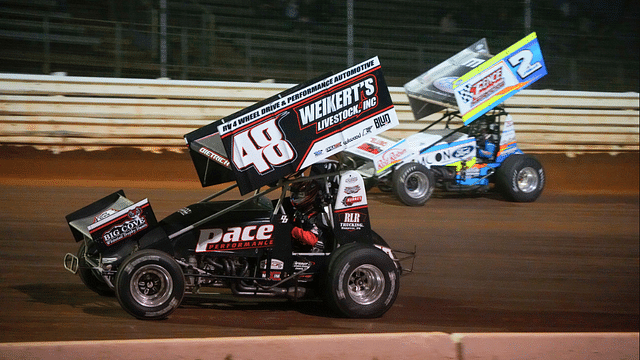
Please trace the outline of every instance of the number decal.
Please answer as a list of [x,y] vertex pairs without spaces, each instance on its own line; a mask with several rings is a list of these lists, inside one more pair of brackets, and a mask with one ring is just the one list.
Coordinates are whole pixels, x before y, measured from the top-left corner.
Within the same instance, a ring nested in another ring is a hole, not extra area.
[[295,151],[289,142],[285,140],[283,134],[276,124],[277,117],[271,119],[252,128],[236,135],[233,140],[234,144],[234,152],[233,161],[237,169],[242,170],[252,166],[260,173],[266,172],[272,169],[272,166],[278,166],[295,159]]
[[518,66],[516,71],[521,78],[523,79],[527,77],[542,67],[542,63],[538,62],[531,64],[531,61],[533,57],[532,51],[528,50],[523,50],[508,59],[509,63],[514,67]]

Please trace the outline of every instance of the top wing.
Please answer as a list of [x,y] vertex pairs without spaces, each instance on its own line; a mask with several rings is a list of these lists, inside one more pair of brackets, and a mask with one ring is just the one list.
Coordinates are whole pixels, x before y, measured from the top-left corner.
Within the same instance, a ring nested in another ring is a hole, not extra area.
[[536,34],[534,32],[480,65],[473,70],[454,81],[453,86],[456,101],[465,124],[467,125],[521,90],[527,87],[547,74],[546,68]]
[[346,149],[358,145],[367,138],[397,125],[398,121],[378,58],[374,57],[336,74],[330,74],[295,87],[185,135],[193,160],[203,187],[235,179],[242,195],[285,177]]
[[480,40],[432,69],[407,83],[404,87],[416,120],[432,114],[446,108],[459,109],[465,125],[467,125],[518,92],[547,74],[546,68],[537,39],[536,34],[532,33],[495,56],[490,55],[485,38]]
[[475,68],[487,60],[491,58],[486,39],[482,39],[475,43],[404,85],[415,119],[417,120],[437,112],[445,108],[457,108],[457,103],[453,91],[453,82],[462,76]]

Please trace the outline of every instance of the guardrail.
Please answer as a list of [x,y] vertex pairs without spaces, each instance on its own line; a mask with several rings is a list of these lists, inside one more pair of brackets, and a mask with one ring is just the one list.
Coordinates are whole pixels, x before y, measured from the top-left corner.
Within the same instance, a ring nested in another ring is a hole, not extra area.
[[225,359],[254,359],[258,353],[263,360],[277,360],[285,358],[308,359],[351,359],[355,360],[386,359],[462,360],[473,359],[529,359],[582,360],[638,359],[638,333],[459,333],[449,334],[433,332],[429,333],[399,333],[377,334],[277,336],[224,338],[88,341],[19,343],[0,343],[0,358],[26,359],[95,358],[115,360],[132,358],[141,359],[165,358],[170,359],[198,358]]
[[[185,147],[182,135],[293,86],[289,84],[132,79],[0,74],[0,145],[28,145],[56,152],[79,149],[92,150],[113,147],[134,147],[155,151],[183,151]],[[540,90],[523,90],[504,104],[513,117],[519,145],[525,151],[543,153],[560,152],[570,154],[589,152],[616,152],[639,151],[639,93],[607,93]],[[437,115],[418,121],[414,120],[403,88],[395,87],[389,89],[401,124],[385,134],[394,138],[402,138],[426,126]]]

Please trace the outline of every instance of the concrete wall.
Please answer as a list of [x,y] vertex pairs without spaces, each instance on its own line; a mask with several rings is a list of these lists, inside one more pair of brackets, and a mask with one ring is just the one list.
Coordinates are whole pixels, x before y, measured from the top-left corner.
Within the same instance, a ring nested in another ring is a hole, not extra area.
[[127,359],[214,359],[235,360],[332,359],[366,360],[407,359],[436,360],[502,360],[525,359],[550,360],[629,360],[638,359],[639,347],[638,333],[468,333],[451,334],[439,333],[400,333],[390,334],[297,336],[220,338],[67,342],[27,343],[0,343],[0,359],[106,359],[110,360]]

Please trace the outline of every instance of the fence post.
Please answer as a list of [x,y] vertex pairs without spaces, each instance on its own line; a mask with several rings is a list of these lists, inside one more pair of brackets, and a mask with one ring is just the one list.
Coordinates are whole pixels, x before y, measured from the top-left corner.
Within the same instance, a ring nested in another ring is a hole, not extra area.
[[167,13],[166,15],[167,4],[166,0],[160,0],[160,7],[161,11],[160,16],[160,53],[161,71],[160,78],[167,78],[167,51],[168,53],[167,44]]
[[151,8],[151,47],[152,59],[158,59],[158,12],[155,8]]
[[186,80],[188,75],[188,46],[187,31],[185,27],[181,28],[181,60],[182,66],[181,79]]
[[122,69],[122,51],[121,47],[122,39],[122,27],[121,22],[117,21],[115,25],[115,73],[115,77],[121,77]]
[[216,51],[216,44],[215,21],[215,15],[211,14],[210,16],[209,14],[209,37],[208,37],[210,53],[209,51],[209,65],[213,65],[215,61]]
[[247,81],[251,81],[252,77],[252,61],[251,56],[252,58],[251,51],[251,35],[250,33],[246,33],[245,38],[245,80]]
[[49,17],[45,16],[43,21],[44,43],[44,50],[43,73],[48,75],[51,71],[50,64],[50,40],[49,21]]
[[312,78],[311,74],[313,71],[313,63],[312,46],[310,38],[310,36],[306,36],[305,39],[306,61],[306,77],[308,78]]
[[209,44],[207,38],[207,26],[208,14],[203,13],[201,17],[201,25],[200,48],[200,63],[201,67],[205,67],[207,63],[209,50],[208,47]]

